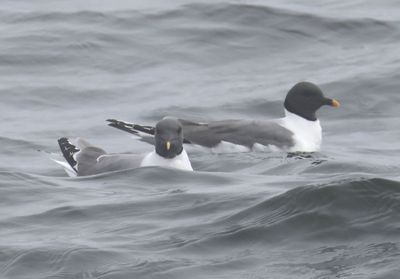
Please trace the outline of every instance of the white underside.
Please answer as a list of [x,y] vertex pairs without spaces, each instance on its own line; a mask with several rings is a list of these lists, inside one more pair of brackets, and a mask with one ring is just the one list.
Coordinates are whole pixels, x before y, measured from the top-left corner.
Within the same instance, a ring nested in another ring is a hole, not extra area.
[[322,139],[322,130],[319,120],[313,121],[308,120],[285,110],[286,117],[277,120],[277,123],[282,126],[289,130],[293,133],[294,146],[293,146],[287,151],[296,152],[315,152],[320,150]]
[[169,167],[178,169],[183,170],[193,171],[189,158],[185,150],[183,150],[182,153],[175,157],[170,159],[166,158],[163,157],[159,155],[154,151],[146,155],[141,163],[140,167],[153,166]]

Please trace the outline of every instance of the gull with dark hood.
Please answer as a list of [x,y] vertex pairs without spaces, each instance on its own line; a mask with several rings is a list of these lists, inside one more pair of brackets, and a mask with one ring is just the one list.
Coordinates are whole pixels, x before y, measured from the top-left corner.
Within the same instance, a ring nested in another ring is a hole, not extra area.
[[[202,123],[181,119],[179,120],[183,128],[184,136],[184,142],[209,148],[217,152],[222,152],[236,150],[257,150],[261,148],[276,149],[294,152],[298,151],[303,152],[314,152],[320,149],[322,138],[322,130],[318,119],[316,113],[318,109],[325,105],[331,106],[336,108],[340,106],[339,101],[325,97],[320,88],[315,84],[308,82],[300,82],[290,89],[284,101],[285,117],[279,119],[265,120],[250,120],[244,119],[215,121],[207,123]],[[112,119],[108,119],[110,126],[123,130],[139,136],[145,141],[152,142],[155,131],[153,127],[129,123]]]
[[182,127],[179,121],[173,118],[165,118],[156,124],[155,131],[155,147],[152,152],[141,154],[124,153],[120,154],[109,154],[101,148],[94,146],[82,139],[78,139],[74,142],[67,138],[60,138],[58,142],[63,155],[66,162],[56,161],[65,168],[66,172],[71,176],[79,176],[90,175],[119,170],[150,166],[157,166],[175,168],[183,170],[193,170],[187,154],[183,147],[183,136]]

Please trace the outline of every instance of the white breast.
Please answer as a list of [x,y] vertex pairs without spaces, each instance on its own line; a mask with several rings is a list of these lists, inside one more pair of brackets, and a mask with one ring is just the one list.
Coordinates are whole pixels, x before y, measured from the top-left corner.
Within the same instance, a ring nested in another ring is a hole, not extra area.
[[141,167],[152,166],[157,166],[166,167],[177,168],[177,169],[193,171],[189,158],[185,150],[183,150],[182,153],[175,157],[171,159],[165,158],[159,155],[154,151],[146,155],[141,163]]
[[283,118],[278,120],[278,124],[284,127],[293,132],[294,136],[293,137],[295,144],[289,151],[314,152],[320,150],[322,139],[322,129],[319,120],[313,121],[308,120],[290,112],[286,110],[285,111],[286,116]]

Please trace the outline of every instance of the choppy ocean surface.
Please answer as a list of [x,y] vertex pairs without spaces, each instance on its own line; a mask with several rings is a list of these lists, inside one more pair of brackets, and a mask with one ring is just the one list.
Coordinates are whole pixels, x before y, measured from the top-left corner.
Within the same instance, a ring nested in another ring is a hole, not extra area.
[[[396,1],[299,1],[153,1],[3,0],[0,9],[0,108],[2,121],[0,131],[0,278],[274,278],[399,278],[400,270],[400,109],[400,3]],[[232,118],[271,118],[283,116],[282,102],[288,89],[301,79],[318,83],[327,96],[341,100],[341,109],[323,108],[318,113],[323,129],[323,144],[321,152],[307,155],[263,152],[221,154],[190,152],[195,173],[157,168],[146,168],[71,179],[41,151],[59,152],[56,139],[63,136],[83,137],[111,152],[148,151],[152,148],[126,134],[106,126],[105,119],[112,118],[151,124],[168,114],[201,121]]]

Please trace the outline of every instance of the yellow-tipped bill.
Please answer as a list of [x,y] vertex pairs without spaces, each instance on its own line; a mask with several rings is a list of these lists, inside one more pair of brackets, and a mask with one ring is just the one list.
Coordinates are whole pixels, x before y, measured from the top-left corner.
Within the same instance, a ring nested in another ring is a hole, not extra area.
[[166,149],[169,151],[171,147],[171,145],[170,141],[167,141],[166,144]]
[[339,108],[340,106],[340,102],[334,99],[332,99],[332,106],[336,108]]

